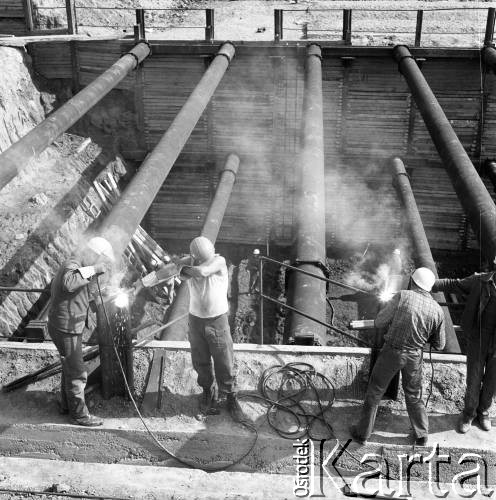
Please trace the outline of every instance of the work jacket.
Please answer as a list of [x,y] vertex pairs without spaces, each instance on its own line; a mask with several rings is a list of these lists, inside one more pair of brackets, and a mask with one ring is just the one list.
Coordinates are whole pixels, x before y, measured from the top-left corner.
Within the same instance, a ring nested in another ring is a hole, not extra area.
[[94,329],[96,321],[93,313],[90,309],[90,297],[88,286],[91,280],[82,277],[78,269],[83,267],[81,262],[75,258],[71,258],[62,265],[56,274],[51,285],[51,304],[48,319],[49,327],[54,328],[65,333],[76,334],[81,334],[86,327],[90,330]]
[[438,291],[460,293],[468,296],[465,308],[462,315],[461,326],[464,333],[468,339],[479,339],[479,329],[481,325],[481,317],[489,301],[491,292],[491,287],[495,287],[494,278],[495,272],[488,273],[476,273],[468,277],[461,279],[440,279],[436,280],[432,290],[434,292]]

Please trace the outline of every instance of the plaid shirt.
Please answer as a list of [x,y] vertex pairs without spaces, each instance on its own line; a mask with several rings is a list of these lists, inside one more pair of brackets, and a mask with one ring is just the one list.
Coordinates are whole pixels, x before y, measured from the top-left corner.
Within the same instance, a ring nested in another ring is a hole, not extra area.
[[441,308],[428,292],[412,290],[401,290],[385,306],[379,313],[375,321],[375,326],[379,328],[389,327],[384,337],[385,343],[400,349],[422,349],[429,338],[433,348],[437,350],[443,349],[445,344],[444,314]]

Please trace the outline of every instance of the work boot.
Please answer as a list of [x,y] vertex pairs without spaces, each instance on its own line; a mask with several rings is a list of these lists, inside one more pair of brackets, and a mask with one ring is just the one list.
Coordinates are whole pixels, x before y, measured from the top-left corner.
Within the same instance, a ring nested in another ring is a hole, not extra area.
[[56,403],[59,415],[67,415],[69,412],[68,408],[64,406],[60,400],[57,400]]
[[492,426],[491,420],[488,415],[484,415],[480,414],[478,416],[478,420],[480,428],[485,431],[490,431]]
[[240,423],[245,423],[250,421],[243,411],[239,403],[236,393],[227,393],[227,408],[231,416],[234,421]]
[[86,415],[88,416],[78,417],[71,417],[70,419],[70,423],[74,425],[76,425],[88,427],[95,427],[100,426],[103,424],[103,420],[95,416],[91,415]]
[[459,418],[458,425],[458,432],[464,434],[468,432],[471,426],[473,418],[472,417],[468,417],[463,413],[462,413]]
[[201,397],[200,408],[201,413],[205,415],[217,415],[221,413],[218,407],[218,403],[217,396],[215,388],[214,389],[208,388],[204,388],[203,393]]
[[352,437],[354,441],[356,441],[359,445],[363,446],[367,444],[367,440],[360,436],[359,432],[356,425],[355,426],[354,424],[350,426],[349,430]]

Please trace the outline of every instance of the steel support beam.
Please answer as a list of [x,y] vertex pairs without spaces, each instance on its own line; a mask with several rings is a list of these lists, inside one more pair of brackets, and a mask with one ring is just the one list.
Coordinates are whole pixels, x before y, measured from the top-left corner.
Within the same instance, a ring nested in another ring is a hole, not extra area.
[[[297,194],[296,215],[295,267],[323,276],[326,264],[325,187],[323,127],[322,73],[321,60],[321,50],[318,45],[312,44],[307,47],[303,117],[302,151],[297,179],[299,189]],[[291,306],[324,323],[326,319],[326,282],[295,271],[290,276],[289,297]],[[289,319],[289,340],[299,344],[311,344],[316,340],[325,345],[326,327],[293,312]]]
[[112,244],[116,255],[121,256],[166,178],[192,132],[234,56],[235,48],[231,43],[224,43],[197,85],[155,148],[143,163],[98,231],[100,235],[108,239]]
[[401,72],[407,81],[418,108],[450,178],[462,206],[474,231],[478,237],[482,253],[491,263],[496,255],[496,207],[464,148],[457,136],[409,50],[406,46],[394,46],[393,54]]
[[[414,259],[416,267],[428,267],[435,275],[438,279],[438,274],[421,218],[404,164],[400,158],[393,158],[391,163],[393,179],[393,183],[404,208],[413,247],[414,251]],[[445,352],[454,353],[460,353],[460,348],[448,307],[443,307],[445,318],[446,341]],[[439,302],[445,303],[446,299],[443,292],[439,292],[432,295]]]
[[[215,194],[206,216],[203,227],[201,231],[201,235],[206,237],[215,244],[229,200],[239,167],[239,158],[231,153],[228,157],[215,192]],[[186,281],[183,281],[178,288],[176,296],[168,309],[165,316],[164,323],[170,322],[188,313],[189,307],[189,288]],[[161,340],[187,340],[188,322],[187,317],[164,330],[161,335]]]
[[147,43],[140,43],[127,53],[96,79],[18,141],[12,145],[0,155],[0,189],[16,176],[28,163],[32,159],[43,152],[52,142],[69,128],[96,104],[126,76],[133,69],[150,54],[150,49]]

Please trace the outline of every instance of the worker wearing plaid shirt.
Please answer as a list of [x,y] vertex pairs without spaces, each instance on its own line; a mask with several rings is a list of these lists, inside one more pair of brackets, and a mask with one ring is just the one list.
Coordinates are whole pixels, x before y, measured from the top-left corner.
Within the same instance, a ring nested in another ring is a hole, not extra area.
[[430,341],[432,347],[438,350],[443,349],[445,344],[444,315],[441,308],[429,293],[435,280],[434,274],[428,268],[419,268],[412,274],[409,289],[398,292],[379,313],[374,323],[377,328],[388,328],[385,337],[385,343],[373,368],[366,394],[359,423],[351,428],[352,437],[361,444],[365,443],[372,433],[379,404],[389,384],[399,370],[402,374],[402,382],[408,414],[412,425],[416,444],[423,445],[427,444],[428,428],[428,418],[422,398],[422,351],[426,342]]

